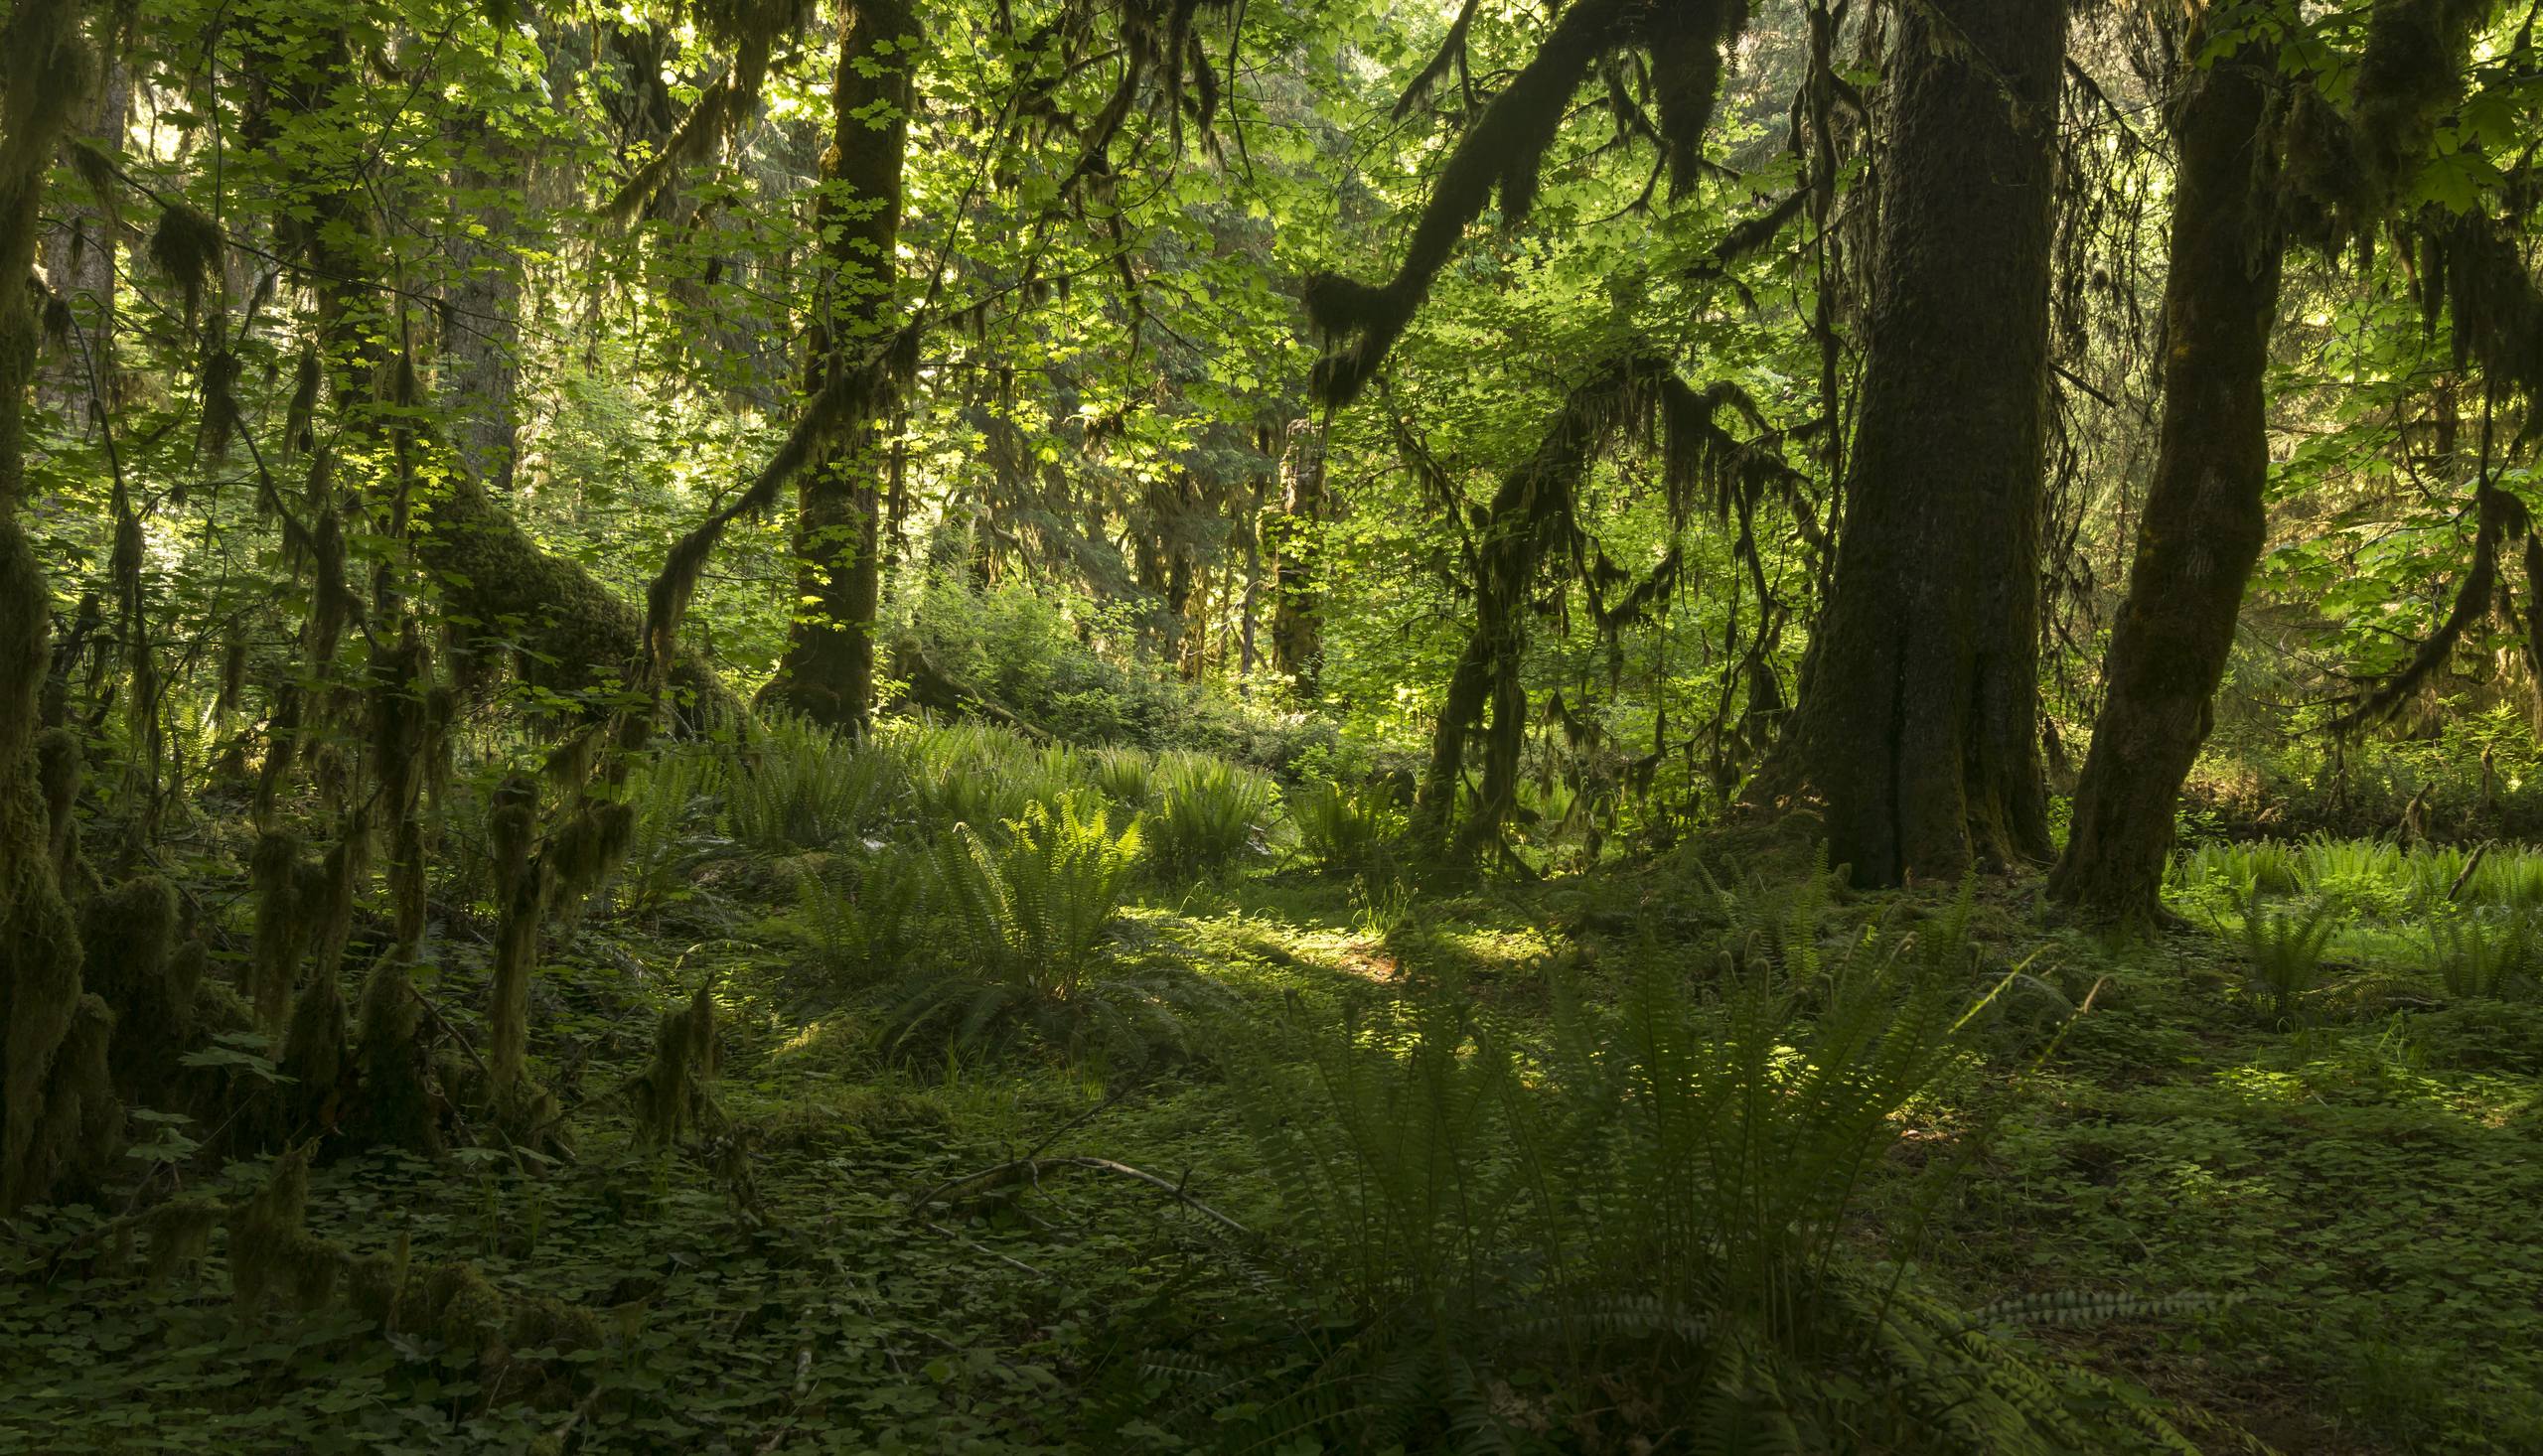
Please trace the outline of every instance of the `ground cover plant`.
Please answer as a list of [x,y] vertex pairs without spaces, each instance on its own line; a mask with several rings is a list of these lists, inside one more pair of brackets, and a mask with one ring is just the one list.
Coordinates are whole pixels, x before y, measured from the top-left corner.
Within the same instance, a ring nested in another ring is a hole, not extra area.
[[2543,372],[2543,57],[2535,7],[2498,0],[1473,0],[1420,7],[1347,0],[6,0],[0,19],[0,1451],[1990,1453],[2543,1451],[2543,510],[2532,473]]

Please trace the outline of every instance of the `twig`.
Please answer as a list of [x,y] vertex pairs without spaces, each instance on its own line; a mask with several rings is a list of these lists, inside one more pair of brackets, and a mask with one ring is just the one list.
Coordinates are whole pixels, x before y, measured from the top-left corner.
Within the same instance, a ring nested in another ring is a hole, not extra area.
[[941,1201],[972,1197],[1018,1183],[1037,1183],[1043,1171],[1074,1168],[1108,1173],[1146,1184],[1241,1237],[1253,1238],[1253,1232],[1235,1219],[1190,1195],[1179,1184],[1115,1160],[1083,1155],[1062,1157],[1017,1159],[940,1184],[912,1202],[913,1213]]
[[925,1223],[925,1227],[974,1251],[988,1256],[1037,1278],[1048,1278],[1045,1273],[1031,1265],[964,1237],[931,1221]]
[[2449,903],[2457,901],[2472,878],[2485,856],[2493,841],[2485,839],[2476,846],[2452,884],[2446,898]]

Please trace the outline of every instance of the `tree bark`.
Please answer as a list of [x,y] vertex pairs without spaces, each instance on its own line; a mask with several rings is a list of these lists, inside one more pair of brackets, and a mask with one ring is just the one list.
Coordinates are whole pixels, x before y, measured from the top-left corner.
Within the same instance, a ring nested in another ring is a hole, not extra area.
[[1964,873],[1973,865],[2046,860],[2049,850],[2037,734],[2038,556],[2052,225],[2052,147],[2060,100],[2064,0],[1931,0],[1900,12],[1864,381],[1834,586],[1817,631],[1797,716],[1754,796],[1778,803],[1816,801],[1824,811],[1831,858],[1866,886]]
[[472,224],[453,227],[449,244],[455,273],[445,289],[438,392],[451,417],[451,442],[468,474],[487,486],[497,500],[509,499],[513,490],[519,422],[518,390],[521,283],[515,249],[519,228],[510,195],[526,195],[526,161],[517,144],[480,116],[452,128],[462,159],[451,169],[459,210]]
[[[807,391],[817,391],[860,363],[899,322],[894,294],[908,118],[914,100],[913,66],[920,26],[905,0],[856,0],[842,19],[833,95],[834,128],[814,213],[823,255],[808,364]],[[796,542],[799,599],[788,647],[766,698],[828,726],[859,731],[870,723],[875,704],[875,635],[881,588],[880,522],[885,462],[872,437],[876,420],[888,417],[888,399],[871,398],[837,436],[847,443],[799,477]]]
[[2271,49],[2254,44],[2189,76],[2172,127],[2177,155],[2169,276],[2165,295],[2165,408],[2156,466],[2131,575],[2104,665],[2104,699],[2077,791],[2071,838],[2049,882],[2052,896],[2102,918],[2145,923],[2157,915],[2180,787],[2212,724],[2211,699],[2226,666],[2245,586],[2265,541],[2267,453],[2264,383],[2284,251],[2269,170],[2255,165],[2274,67]]
[[1272,562],[1273,602],[1271,629],[1271,660],[1275,671],[1292,682],[1303,696],[1315,692],[1321,655],[1320,606],[1308,558],[1313,532],[1325,514],[1325,437],[1322,425],[1302,418],[1290,423],[1279,469],[1281,492],[1279,512],[1264,535]]
[[[121,405],[121,392],[113,358],[117,240],[108,197],[86,196],[71,203],[48,244],[47,281],[54,292],[68,304],[86,345],[85,353],[75,346],[65,352],[49,385],[40,385],[69,416],[85,420],[90,406],[92,364],[97,405],[111,412]],[[130,115],[131,86],[129,69],[118,60],[106,66],[87,123],[89,138],[104,155],[119,162]]]

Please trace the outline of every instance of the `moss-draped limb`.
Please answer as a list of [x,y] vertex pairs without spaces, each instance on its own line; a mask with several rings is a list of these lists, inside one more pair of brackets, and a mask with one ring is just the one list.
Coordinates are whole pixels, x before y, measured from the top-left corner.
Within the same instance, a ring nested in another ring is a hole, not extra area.
[[1682,187],[1692,175],[1719,88],[1721,47],[1746,24],[1747,0],[1576,0],[1560,16],[1537,50],[1458,141],[1414,227],[1404,260],[1388,282],[1372,285],[1327,272],[1308,279],[1304,300],[1312,320],[1338,347],[1316,364],[1316,392],[1330,403],[1348,403],[1364,388],[1421,304],[1464,232],[1498,194],[1504,223],[1523,220],[1534,201],[1540,168],[1575,93],[1603,55],[1621,47],[1644,46],[1652,51],[1667,157]]

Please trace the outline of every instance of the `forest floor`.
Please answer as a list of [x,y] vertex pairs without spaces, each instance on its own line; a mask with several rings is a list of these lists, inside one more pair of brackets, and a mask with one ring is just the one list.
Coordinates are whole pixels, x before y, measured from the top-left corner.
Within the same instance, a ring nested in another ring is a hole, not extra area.
[[[367,1155],[318,1168],[309,1225],[353,1250],[471,1261],[499,1286],[609,1312],[605,1348],[515,1352],[509,1365],[369,1328],[343,1309],[286,1320],[242,1319],[209,1270],[154,1284],[97,1253],[102,1215],[76,1207],[25,1220],[19,1278],[0,1284],[0,1447],[138,1451],[532,1449],[1003,1451],[1171,1448],[1177,1438],[1121,1403],[1157,1331],[1293,1317],[1301,1296],[1275,1275],[1282,1206],[1212,1047],[1129,1075],[1035,1060],[892,1068],[852,1013],[822,1016],[752,927],[751,884],[714,889],[659,923],[595,920],[556,946],[539,1052],[572,1107],[570,1163],[473,1147],[437,1163]],[[2029,886],[1989,885],[1977,917],[1990,955],[2024,972],[1986,1030],[1988,1074],[1922,1107],[1870,1196],[1891,1241],[1969,1306],[2061,1290],[2113,1295],[2100,1319],[2031,1335],[2149,1391],[2209,1451],[2543,1451],[2543,1007],[2527,1001],[2445,1002],[2401,919],[2352,919],[2331,946],[2329,977],[2287,1022],[2256,1014],[2232,943],[2205,929],[2128,946],[2042,929]],[[1558,972],[1592,982],[1611,940],[1693,936],[1699,881],[1666,868],[1416,905],[1285,870],[1150,896],[1126,917],[1123,957],[1224,987],[1235,1009],[1217,1038],[1409,977],[1451,977],[1516,1024],[1542,1014]],[[672,1155],[638,1149],[618,1089],[643,1062],[659,1011],[711,975],[723,1002],[722,1131]],[[1938,903],[1915,895],[1840,899],[1826,933]],[[472,1005],[480,985],[455,969],[428,996]],[[249,1161],[209,1191],[244,1195],[263,1174]]]

